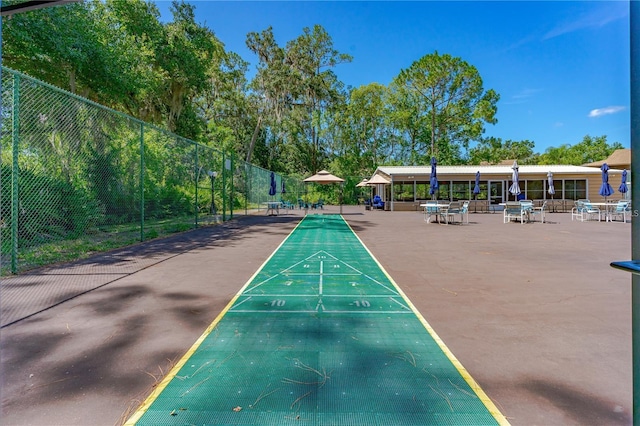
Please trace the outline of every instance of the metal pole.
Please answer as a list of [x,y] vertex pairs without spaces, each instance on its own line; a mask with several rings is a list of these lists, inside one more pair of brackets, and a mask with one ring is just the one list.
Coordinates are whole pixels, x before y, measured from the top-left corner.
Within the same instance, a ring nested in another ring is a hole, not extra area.
[[[631,227],[632,249],[632,261],[640,261],[640,225],[639,221],[640,201],[640,1],[630,1],[630,119],[630,137],[631,141],[632,197],[632,219]],[[632,273],[632,345],[633,379],[633,425],[640,425],[640,275]]]
[[230,158],[230,169],[231,173],[230,178],[230,198],[229,196],[230,204],[230,219],[233,219],[233,214],[234,186],[233,180],[234,174],[234,165],[233,163],[234,155],[235,154],[231,153]]
[[20,103],[19,99],[20,93],[19,89],[20,83],[20,76],[15,75],[13,82],[13,107],[12,116],[13,120],[12,139],[12,154],[13,158],[12,171],[12,198],[11,203],[12,207],[11,212],[11,242],[12,246],[11,263],[11,270],[14,275],[17,271],[18,245],[18,231],[19,211],[18,207],[19,199],[19,171],[18,162],[19,140],[19,127]]
[[140,183],[139,181],[140,189],[140,241],[144,241],[144,182],[144,170],[145,166],[144,157],[144,124],[142,121],[140,124]]
[[215,174],[212,173],[210,176],[211,184],[211,213],[214,217],[214,221],[215,219],[216,212],[215,201]]
[[198,144],[195,145],[195,159],[194,163],[195,167],[195,203],[194,207],[195,221],[195,228],[199,227],[198,226],[199,207],[198,198],[198,190],[199,184],[200,170],[198,162]]
[[222,185],[223,187],[222,192],[223,210],[222,219],[224,223],[226,220],[226,180],[225,165],[226,157],[225,153],[223,153],[222,160]]
[[252,170],[249,164],[249,163],[244,162],[245,178],[245,215],[248,215],[248,207],[249,199],[251,191],[251,186]]

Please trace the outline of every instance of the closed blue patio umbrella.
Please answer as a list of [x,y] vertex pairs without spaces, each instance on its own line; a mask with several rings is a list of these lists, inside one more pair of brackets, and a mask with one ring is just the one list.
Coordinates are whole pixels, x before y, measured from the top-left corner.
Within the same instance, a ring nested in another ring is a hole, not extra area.
[[[479,182],[480,184],[480,171],[477,171],[475,178],[475,185],[473,191],[474,196],[474,200],[477,200],[477,195],[481,192],[480,189]],[[474,212],[476,211],[477,207],[477,203],[474,203]]]
[[276,192],[277,185],[276,183],[275,174],[276,173],[272,172],[270,174],[270,180],[269,195],[271,196],[275,196]]
[[[551,200],[554,200],[553,199],[553,195],[554,197],[555,191],[553,179],[553,174],[552,172],[548,172],[547,177],[548,175],[548,188],[547,192],[551,195]],[[552,201],[552,203],[551,205],[553,209],[553,201]]]
[[609,166],[605,163],[604,163],[601,168],[602,172],[602,184],[600,189],[599,194],[605,198],[605,203],[607,197],[612,195],[614,191],[613,190],[611,186],[608,182],[608,174]]
[[512,175],[512,184],[509,189],[509,192],[514,195],[515,200],[517,200],[518,196],[521,192],[519,185],[519,168],[516,160],[514,163],[512,167],[513,170]]
[[619,185],[618,191],[623,194],[623,195],[626,199],[626,194],[628,191],[628,187],[626,183],[627,177],[627,171],[625,168],[622,173],[621,182],[620,187]]
[[431,163],[431,164],[430,187],[429,192],[432,197],[432,199],[435,199],[435,194],[437,191],[439,186],[437,178],[437,174],[436,169],[437,161],[434,156],[433,158],[432,156]]
[[480,173],[478,170],[475,177],[475,185],[473,190],[473,194],[477,197],[477,195],[481,192],[480,189],[479,185],[480,181]]

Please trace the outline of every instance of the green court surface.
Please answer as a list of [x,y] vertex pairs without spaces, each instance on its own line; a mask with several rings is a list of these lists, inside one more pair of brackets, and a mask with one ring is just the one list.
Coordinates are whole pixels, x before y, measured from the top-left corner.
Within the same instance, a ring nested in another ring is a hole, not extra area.
[[311,215],[304,218],[296,228],[246,285],[127,423],[141,425],[205,424],[218,425],[428,425],[437,424],[460,425],[508,424],[506,420],[445,346],[405,296],[339,215]]

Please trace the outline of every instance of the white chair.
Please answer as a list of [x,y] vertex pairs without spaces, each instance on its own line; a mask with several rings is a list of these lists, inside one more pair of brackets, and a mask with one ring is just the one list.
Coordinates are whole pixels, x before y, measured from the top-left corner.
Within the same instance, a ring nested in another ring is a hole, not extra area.
[[623,223],[626,223],[626,217],[628,213],[631,221],[630,214],[631,204],[628,200],[621,200],[616,203],[615,209],[609,212],[609,220],[613,222],[614,218],[617,216],[621,217]]
[[589,201],[587,200],[576,200],[572,209],[572,215],[571,217],[572,221],[575,219],[582,221],[586,220],[585,219],[585,210],[584,203]]
[[461,208],[461,204],[455,201],[454,202],[450,202],[448,206],[441,208],[440,213],[440,217],[444,220],[447,225],[450,221],[453,222],[456,214],[460,214]]
[[424,218],[425,222],[430,222],[431,217],[434,216],[438,217],[437,216],[439,213],[437,204],[438,204],[437,200],[428,200],[430,201],[426,201],[426,205],[424,209]]
[[540,216],[541,220],[541,223],[544,223],[545,219],[545,211],[547,203],[546,199],[540,207],[535,207],[531,210],[530,214],[534,221],[535,221],[535,216]]
[[461,216],[461,224],[464,220],[465,215],[466,217],[466,222],[468,225],[469,221],[469,206],[470,202],[468,201],[464,201],[460,210],[459,213]]
[[592,206],[590,202],[583,202],[583,217],[582,221],[587,220],[591,217],[595,216],[597,213],[598,217],[598,221],[601,221],[601,213],[602,213],[600,209],[594,206]]
[[521,209],[523,210],[523,213],[526,217],[528,222],[530,220],[534,210],[533,200],[523,199],[525,200],[520,200]]
[[505,205],[503,212],[503,222],[507,223],[515,219],[520,220],[521,223],[524,224],[525,213],[522,207],[520,202],[516,201],[508,201]]

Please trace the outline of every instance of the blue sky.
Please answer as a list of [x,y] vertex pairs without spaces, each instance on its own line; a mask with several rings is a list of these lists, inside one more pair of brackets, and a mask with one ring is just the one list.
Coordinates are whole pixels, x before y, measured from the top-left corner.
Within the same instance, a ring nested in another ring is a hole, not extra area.
[[[197,22],[210,28],[225,45],[226,50],[236,52],[255,69],[256,60],[245,44],[247,33],[271,27],[280,46],[302,34],[303,28],[319,24],[329,33],[337,50],[354,56],[351,63],[338,65],[334,71],[345,84],[355,87],[375,82],[387,85],[399,72],[423,56],[437,51],[459,57],[477,68],[483,80],[485,89],[493,89],[500,94],[496,125],[487,125],[485,135],[514,140],[531,140],[535,142],[535,152],[543,153],[548,147],[580,143],[585,136],[606,136],[609,143],[618,142],[630,148],[629,81],[629,5],[627,1],[472,1],[419,1],[399,2],[377,1],[193,1]],[[169,1],[156,1],[164,20],[171,20]]]

